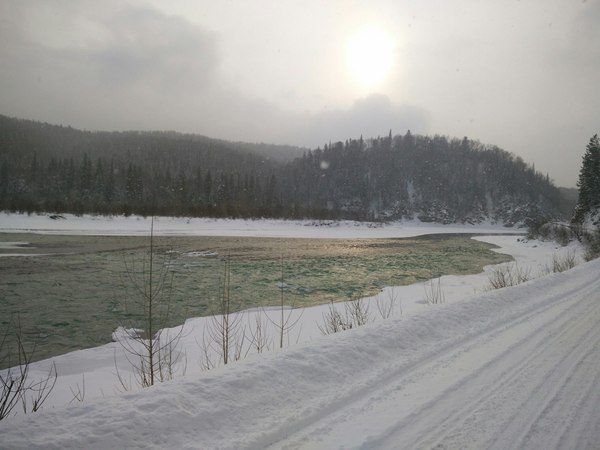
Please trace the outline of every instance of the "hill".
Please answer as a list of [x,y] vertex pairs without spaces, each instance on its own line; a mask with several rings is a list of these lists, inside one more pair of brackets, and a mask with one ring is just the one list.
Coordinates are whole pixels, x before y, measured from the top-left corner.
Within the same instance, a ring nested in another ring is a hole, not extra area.
[[384,138],[349,140],[306,151],[295,147],[231,142],[175,132],[93,132],[0,116],[0,210],[31,212],[37,211],[82,213],[231,217],[259,217],[380,220],[419,219],[426,222],[449,223],[459,222],[478,223],[488,220],[512,225],[543,217],[555,219],[571,215],[573,201],[563,196],[550,180],[520,158],[498,148],[467,139],[453,139],[442,136],[390,135]]
[[573,202],[563,197],[560,191],[549,179],[517,157],[494,146],[487,146],[468,139],[450,139],[443,136],[413,136],[409,131],[406,135],[366,140],[362,139],[336,143],[306,154],[290,164],[287,180],[293,203],[315,215],[330,215],[336,213],[358,219],[395,219],[416,217],[426,222],[449,223],[460,222],[477,223],[490,220],[512,225],[536,219],[540,216],[562,217],[572,212]]

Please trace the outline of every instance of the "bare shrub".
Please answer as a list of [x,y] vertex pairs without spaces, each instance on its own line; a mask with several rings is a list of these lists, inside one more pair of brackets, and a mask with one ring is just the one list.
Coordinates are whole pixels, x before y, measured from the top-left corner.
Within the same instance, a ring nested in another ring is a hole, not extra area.
[[[242,323],[243,317],[243,313],[234,313],[231,295],[231,258],[228,256],[225,263],[217,314],[211,316],[207,329],[207,336],[203,336],[204,354],[209,359],[211,354],[216,354],[219,363],[227,364],[232,360],[238,360],[242,357],[245,340],[245,328]],[[205,369],[215,365],[207,359],[205,362]]]
[[445,303],[445,295],[442,288],[441,283],[441,277],[437,277],[437,283],[433,278],[429,280],[429,282],[424,285],[425,293],[425,298],[428,304],[441,304]]
[[572,237],[572,233],[568,226],[562,225],[558,225],[554,228],[553,239],[562,246],[568,245]]
[[277,334],[279,347],[282,349],[286,336],[289,340],[290,331],[299,323],[304,310],[295,318],[291,317],[296,310],[292,307],[285,307],[284,296],[284,270],[283,257],[281,264],[281,280],[279,286],[280,291],[279,320],[270,318],[262,309],[257,311],[254,316],[254,324],[249,317],[248,325],[243,324],[244,313],[232,313],[233,308],[230,294],[231,286],[231,280],[230,259],[228,258],[225,267],[218,313],[211,317],[208,325],[203,334],[202,342],[197,342],[201,350],[200,366],[205,370],[209,370],[220,364],[224,364],[244,358],[253,348],[258,353],[271,349],[274,344],[273,339],[268,332],[268,324],[272,324]]
[[278,322],[272,320],[267,316],[269,320],[276,328],[279,339],[279,348],[283,348],[284,339],[287,335],[289,341],[290,333],[298,324],[304,312],[303,308],[296,319],[292,319],[292,313],[296,310],[293,303],[287,310],[287,315],[284,300],[284,289],[285,285],[284,280],[284,260],[282,255],[281,260],[281,277],[279,286],[280,290],[280,317]]
[[270,350],[272,343],[272,339],[269,338],[267,330],[268,322],[266,318],[264,318],[262,310],[258,310],[254,316],[254,324],[249,322],[248,327],[250,338],[249,346],[254,349],[258,353],[262,353],[266,350]]
[[[27,380],[32,354],[25,351],[21,338],[20,332],[15,332],[16,342],[16,354],[17,361],[15,367],[10,367],[14,364],[11,360],[11,354],[10,349],[7,356],[9,369],[0,371],[0,420],[8,416],[15,407],[20,402],[24,392],[27,388]],[[8,344],[8,338],[10,334],[10,327],[7,327],[2,336],[0,347],[4,350]]]
[[387,296],[384,298],[380,293],[376,299],[376,306],[380,316],[384,320],[392,316],[397,305],[401,306],[400,307],[400,313],[402,316],[402,308],[401,304],[398,300],[396,291],[392,289],[387,289]]
[[69,403],[76,401],[80,402],[80,403],[84,401],[85,397],[85,376],[86,375],[82,374],[82,383],[81,387],[78,382],[75,387],[70,386],[69,388],[73,397]]
[[517,285],[530,280],[531,278],[531,270],[522,268],[515,263],[509,264],[501,264],[495,267],[492,272],[488,274],[488,289],[499,289]]
[[561,256],[556,253],[553,254],[552,261],[552,272],[556,273],[565,271],[571,269],[577,265],[576,257],[576,253],[574,251],[570,251],[565,253]]
[[58,377],[55,363],[51,366],[46,376],[40,380],[34,381],[30,380],[30,366],[35,350],[35,346],[31,351],[27,351],[22,340],[22,329],[19,319],[12,318],[0,339],[0,349],[4,355],[0,363],[9,367],[0,371],[0,421],[9,415],[17,405],[21,404],[24,413],[38,411],[54,389]]
[[348,301],[344,303],[344,314],[342,314],[332,300],[330,303],[328,309],[323,315],[323,323],[317,325],[322,334],[331,334],[365,325],[371,321],[368,304],[364,299],[361,298]]
[[[116,340],[125,351],[125,356],[133,371],[136,383],[141,387],[153,386],[156,381],[164,381],[172,379],[175,375],[174,368],[183,354],[175,350],[183,334],[183,326],[174,332],[167,331],[170,312],[173,272],[169,273],[171,253],[167,253],[158,262],[154,242],[154,218],[152,217],[151,224],[149,248],[145,258],[143,258],[141,268],[137,269],[134,261],[130,263],[124,258],[126,273],[135,294],[127,295],[124,306],[129,316],[140,318],[120,327],[120,332],[114,333]],[[116,367],[118,379],[123,390],[130,390],[133,384],[123,378]]]
[[586,248],[586,252],[584,256],[586,261],[590,261],[596,258],[600,257],[600,225],[593,231],[584,231],[582,239]]
[[[159,378],[160,382],[174,379],[178,375],[185,376],[187,369],[187,358],[185,353],[180,353],[177,349],[182,330],[175,332],[178,336],[175,340],[161,333],[159,336],[159,340],[164,338],[166,345],[158,345],[159,351],[158,358]],[[177,374],[175,369],[177,365]]]
[[34,412],[38,411],[47,399],[53,390],[58,377],[56,367],[57,366],[53,363],[46,377],[38,381],[30,383],[23,396],[22,401],[23,412],[26,413],[30,404],[31,411]]
[[562,246],[566,246],[573,238],[580,240],[580,228],[571,224],[556,222],[547,222],[540,225],[534,226],[530,224],[528,235],[528,238],[533,239],[537,239],[549,241],[554,241],[558,243]]
[[317,325],[322,334],[326,335],[335,333],[346,330],[352,328],[352,323],[347,316],[342,315],[335,305],[332,300],[329,304],[328,309],[323,315],[323,324]]
[[202,370],[208,370],[212,369],[216,366],[216,362],[213,357],[210,344],[206,338],[206,329],[203,331],[202,342],[198,342],[196,339],[196,342],[200,348],[201,353],[200,354],[200,359],[199,363]]
[[577,239],[578,242],[583,242],[585,231],[584,227],[582,223],[572,222],[571,221],[570,228],[571,232],[573,236]]
[[241,332],[235,336],[232,349],[233,351],[233,360],[238,361],[246,357],[251,347],[246,346],[246,338],[245,327]]
[[365,325],[371,321],[371,316],[369,312],[369,306],[367,302],[361,298],[353,299],[345,303],[346,315],[349,319],[353,327],[357,327]]

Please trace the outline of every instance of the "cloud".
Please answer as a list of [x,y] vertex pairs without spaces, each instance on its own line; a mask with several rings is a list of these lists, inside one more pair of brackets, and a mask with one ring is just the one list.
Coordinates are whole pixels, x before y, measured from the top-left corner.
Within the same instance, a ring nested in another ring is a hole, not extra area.
[[584,2],[584,7],[579,13],[573,23],[571,34],[571,50],[577,50],[586,55],[587,59],[594,61],[598,63],[598,56],[600,53],[600,28],[597,26],[600,22],[600,2],[596,1]]
[[100,48],[92,49],[81,56],[92,65],[98,76],[99,84],[130,86],[139,83],[148,84],[148,88],[178,90],[191,88],[202,89],[211,83],[217,61],[215,40],[210,34],[180,18],[165,15],[149,8],[127,7],[116,15],[105,17],[101,24],[109,33],[109,37]]
[[[95,128],[120,128],[143,127],[153,109],[161,117],[163,107],[175,108],[175,103],[188,101],[198,93],[210,91],[217,83],[218,53],[216,38],[212,34],[182,18],[167,15],[154,9],[113,2],[68,4],[57,2],[50,7],[42,2],[13,2],[10,8],[4,5],[0,20],[0,54],[7,69],[0,71],[0,101],[5,113],[51,121],[61,120],[74,125]],[[152,121],[147,126],[156,126],[158,121]]]
[[289,139],[300,144],[313,147],[325,144],[330,141],[344,140],[349,138],[386,136],[391,128],[393,134],[404,134],[408,129],[417,133],[425,133],[429,130],[430,115],[427,110],[415,106],[394,104],[387,96],[380,94],[373,94],[355,101],[350,108],[345,110],[341,109],[325,110],[319,113],[300,118],[297,126],[288,132]]
[[[5,7],[0,22],[0,54],[7,69],[0,72],[0,113],[89,129],[121,130],[126,129],[167,129],[199,133],[223,139],[271,142],[314,147],[350,137],[386,135],[390,129],[401,134],[409,128],[415,132],[427,132],[429,113],[414,106],[396,105],[385,95],[374,95],[358,100],[347,109],[333,108],[316,113],[308,113],[288,110],[226,82],[219,69],[219,36],[179,16],[172,16],[152,8],[108,1],[99,6],[93,2],[82,1],[75,4],[33,2],[13,2],[10,8]],[[253,61],[247,60],[248,71]]]

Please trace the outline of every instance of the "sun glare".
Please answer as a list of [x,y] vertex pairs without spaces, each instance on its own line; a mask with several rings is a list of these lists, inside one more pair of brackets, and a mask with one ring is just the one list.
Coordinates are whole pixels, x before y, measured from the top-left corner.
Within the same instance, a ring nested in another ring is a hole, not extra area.
[[381,29],[376,27],[368,27],[356,31],[350,38],[346,47],[346,63],[350,73],[354,79],[364,87],[370,88],[379,84],[385,79],[391,69],[393,61],[393,41],[391,37]]

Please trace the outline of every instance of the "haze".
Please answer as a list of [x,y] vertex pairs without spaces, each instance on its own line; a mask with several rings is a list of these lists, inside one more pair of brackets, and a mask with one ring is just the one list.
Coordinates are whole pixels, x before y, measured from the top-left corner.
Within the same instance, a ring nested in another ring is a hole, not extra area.
[[574,187],[587,141],[600,130],[600,1],[545,0],[492,2],[460,1],[255,1],[66,1],[4,0],[0,5],[0,114],[95,130],[173,130],[232,140],[289,144],[314,147],[333,141],[398,133],[440,134],[477,139],[517,154],[561,185]]

